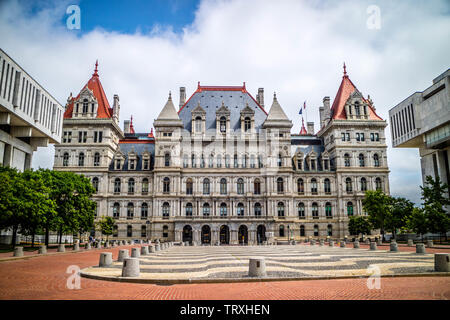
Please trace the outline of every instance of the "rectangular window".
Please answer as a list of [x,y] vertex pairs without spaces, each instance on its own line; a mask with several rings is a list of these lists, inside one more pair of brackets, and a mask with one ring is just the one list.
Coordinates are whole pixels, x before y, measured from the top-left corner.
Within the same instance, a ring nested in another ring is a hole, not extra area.
[[94,143],[98,142],[97,141],[98,132],[96,131],[94,131]]
[[374,133],[370,133],[370,139],[371,141],[375,141],[375,137]]
[[83,133],[83,143],[86,143],[87,139],[87,133],[85,130]]
[[364,133],[360,133],[360,137],[361,141],[365,141]]
[[148,170],[149,159],[148,161],[148,159],[144,159],[144,170]]
[[98,136],[99,134],[98,141],[100,144],[102,141],[103,132],[101,131],[99,131]]
[[342,133],[342,141],[345,141],[346,139],[346,134],[344,133]]
[[360,134],[358,133],[356,133],[356,141],[360,141]]
[[346,133],[346,141],[350,141],[350,133]]
[[78,133],[78,142],[81,143],[82,141],[82,134],[83,134],[80,130]]
[[375,141],[379,141],[379,134],[377,133],[375,133]]
[[67,142],[67,138],[68,132],[64,132],[63,135],[63,143],[66,143]]
[[69,130],[68,135],[67,142],[70,143],[71,143],[72,136],[72,132],[70,131]]

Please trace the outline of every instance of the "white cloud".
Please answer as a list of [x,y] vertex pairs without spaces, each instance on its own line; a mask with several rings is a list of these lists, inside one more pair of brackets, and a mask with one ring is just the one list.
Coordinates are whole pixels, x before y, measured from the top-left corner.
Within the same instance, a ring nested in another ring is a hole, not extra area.
[[[318,130],[318,108],[326,95],[334,99],[342,74],[342,62],[346,62],[350,77],[364,95],[370,94],[377,107],[377,112],[386,119],[390,108],[414,92],[429,87],[432,79],[448,68],[449,64],[450,38],[449,4],[445,0],[428,2],[406,1],[285,1],[236,0],[232,1],[203,1],[196,12],[195,21],[184,29],[182,34],[175,34],[168,30],[155,30],[148,34],[137,33],[130,35],[104,31],[100,29],[78,36],[76,31],[67,30],[62,22],[68,2],[56,2],[37,15],[26,14],[25,2],[3,2],[0,8],[0,34],[2,48],[52,93],[63,104],[71,91],[76,95],[92,74],[95,59],[99,58],[99,73],[109,100],[116,92],[121,98],[121,121],[133,114],[135,127],[139,131],[148,131],[164,104],[170,89],[176,98],[179,86],[186,86],[188,95],[194,91],[198,81],[210,85],[238,85],[245,81],[248,89],[255,95],[258,87],[265,87],[266,110],[270,108],[272,93],[276,90],[279,101],[295,125],[292,131],[299,132],[301,120],[298,116],[298,108],[307,99],[308,121],[314,120]],[[421,183],[419,158],[417,150],[389,149],[392,193],[418,199],[419,191],[417,185]],[[366,9],[373,3],[381,8],[381,30],[369,30],[366,26],[367,16]],[[52,167],[52,148],[39,150],[34,157],[33,166]],[[387,129],[386,135],[390,140],[390,133]]]

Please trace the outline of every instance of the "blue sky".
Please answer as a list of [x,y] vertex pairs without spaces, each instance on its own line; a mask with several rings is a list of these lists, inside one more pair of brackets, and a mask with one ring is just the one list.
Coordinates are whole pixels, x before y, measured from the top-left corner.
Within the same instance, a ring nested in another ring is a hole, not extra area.
[[[188,97],[193,93],[199,80],[204,85],[241,85],[245,80],[247,89],[255,96],[259,87],[265,88],[266,109],[270,109],[272,93],[276,90],[278,100],[286,113],[293,120],[292,132],[300,132],[301,122],[298,110],[306,99],[308,107],[308,121],[315,121],[315,131],[319,129],[319,108],[325,95],[334,99],[342,78],[342,65],[345,60],[349,76],[364,96],[370,95],[381,118],[387,119],[389,109],[416,91],[421,91],[429,87],[433,79],[450,67],[450,26],[450,2],[446,0],[421,1],[413,0],[394,1],[388,0],[201,0],[109,1],[87,0],[0,0],[0,46],[64,105],[69,93],[76,95],[91,76],[95,62],[99,59],[99,75],[110,103],[114,94],[119,94],[121,106],[120,123],[133,116],[135,130],[149,133],[171,90],[177,106],[179,87],[184,86]],[[391,194],[407,197],[419,204],[421,178],[419,153],[417,149],[395,149],[391,147],[389,125],[385,131],[388,148]],[[54,147],[38,148],[33,158],[33,168],[53,166]],[[66,8],[72,4],[79,4],[81,12],[81,30],[69,30],[66,26]],[[368,28],[371,5],[376,5],[380,12],[380,29]]]

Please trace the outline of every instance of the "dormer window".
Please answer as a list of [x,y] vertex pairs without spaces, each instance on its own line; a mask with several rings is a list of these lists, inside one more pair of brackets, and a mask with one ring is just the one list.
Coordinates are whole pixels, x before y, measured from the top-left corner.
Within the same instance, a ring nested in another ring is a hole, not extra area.
[[355,102],[355,113],[358,118],[361,114],[361,112],[359,102]]
[[251,119],[248,117],[247,116],[244,120],[244,129],[246,132],[250,130],[251,128]]
[[135,160],[131,159],[133,160],[130,160],[130,164],[129,168],[130,170],[134,170],[135,168]]
[[225,117],[221,117],[220,120],[220,132],[222,133],[226,133],[226,119]]
[[202,119],[199,115],[197,118],[196,116],[195,123],[195,132],[197,133],[201,133],[202,131]]
[[85,99],[83,101],[83,114],[86,114],[88,111],[88,101],[89,100]]

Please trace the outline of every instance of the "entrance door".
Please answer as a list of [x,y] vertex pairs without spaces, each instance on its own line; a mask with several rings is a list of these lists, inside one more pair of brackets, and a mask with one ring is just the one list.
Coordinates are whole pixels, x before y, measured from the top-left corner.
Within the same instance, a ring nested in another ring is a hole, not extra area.
[[248,244],[248,230],[246,226],[245,225],[241,225],[239,228],[238,236],[239,240],[239,244]]
[[186,225],[185,227],[184,225],[182,236],[182,240],[183,242],[187,242],[191,243],[192,241],[192,227],[190,225]]
[[204,225],[202,228],[201,237],[202,244],[210,244],[211,240],[211,234],[210,227],[208,225]]
[[259,225],[257,228],[257,240],[258,244],[262,243],[267,240],[266,239],[265,232],[266,234],[266,229],[264,225]]
[[229,227],[225,225],[222,225],[220,228],[220,244],[229,244]]

